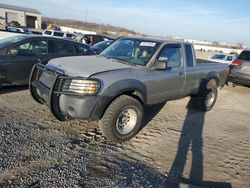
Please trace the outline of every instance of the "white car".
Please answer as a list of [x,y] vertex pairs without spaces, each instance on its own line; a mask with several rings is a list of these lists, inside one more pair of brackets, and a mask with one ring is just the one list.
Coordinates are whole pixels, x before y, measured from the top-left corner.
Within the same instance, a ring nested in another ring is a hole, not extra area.
[[237,57],[235,54],[228,54],[218,53],[220,54],[215,54],[211,56],[208,58],[210,62],[211,61],[221,63],[231,64]]
[[74,34],[70,33],[66,33],[61,31],[53,30],[45,30],[43,33],[44,36],[51,36],[59,38],[67,38],[69,39],[73,37],[74,36],[75,36]]
[[21,35],[23,34],[11,32],[0,31],[0,39],[2,39],[14,36]]
[[60,31],[52,30],[45,30],[43,33],[44,36],[51,36],[59,38],[63,38],[65,33]]

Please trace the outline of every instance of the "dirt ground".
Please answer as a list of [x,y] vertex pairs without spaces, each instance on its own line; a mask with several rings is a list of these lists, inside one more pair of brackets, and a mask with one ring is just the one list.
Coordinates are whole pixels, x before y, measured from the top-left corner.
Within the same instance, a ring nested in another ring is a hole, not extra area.
[[250,102],[250,88],[242,87],[226,87],[219,91],[219,97],[215,108],[206,114],[192,110],[189,104],[189,98],[173,101],[147,108],[145,115],[145,126],[137,136],[125,144],[114,144],[107,141],[102,137],[96,122],[77,121],[65,122],[59,122],[52,116],[46,106],[40,106],[32,100],[26,87],[9,87],[0,89],[0,187],[179,187],[185,187],[185,184],[208,187],[250,187],[250,114],[249,110]]

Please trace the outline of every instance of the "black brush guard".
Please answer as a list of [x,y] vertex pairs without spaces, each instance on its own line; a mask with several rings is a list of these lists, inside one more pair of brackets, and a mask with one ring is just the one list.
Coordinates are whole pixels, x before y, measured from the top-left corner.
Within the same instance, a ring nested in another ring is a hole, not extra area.
[[[44,65],[40,64],[36,64],[33,68],[30,76],[29,83],[29,88],[31,95],[35,101],[41,104],[45,104],[49,107],[51,112],[58,120],[63,121],[70,119],[70,117],[67,117],[60,112],[59,105],[59,98],[61,94],[67,95],[78,96],[82,96],[82,94],[72,93],[74,92],[65,91],[63,85],[67,82],[71,81],[73,79],[85,79],[83,78],[73,77],[69,77],[55,71],[50,70]],[[50,80],[51,82],[49,86],[47,86],[44,84],[40,82],[40,78],[44,72],[45,72],[50,75]]]

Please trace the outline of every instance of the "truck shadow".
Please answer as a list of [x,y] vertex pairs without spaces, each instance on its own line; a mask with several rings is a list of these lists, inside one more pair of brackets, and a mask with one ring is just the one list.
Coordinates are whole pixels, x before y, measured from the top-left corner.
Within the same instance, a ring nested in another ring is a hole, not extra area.
[[2,94],[6,94],[20,91],[25,90],[29,89],[28,88],[28,86],[7,86],[3,87],[0,87],[0,96]]
[[164,102],[164,103],[157,104],[150,106],[145,106],[144,111],[144,116],[141,129],[142,129],[147,126],[150,121],[157,115],[166,104],[168,102]]
[[[205,112],[199,112],[194,110],[194,99],[191,98],[187,106],[188,111],[184,122],[180,138],[179,140],[177,153],[173,162],[172,166],[167,174],[168,174],[168,178],[166,181],[166,187],[178,187],[182,183],[193,185],[209,187],[215,187],[230,188],[232,187],[230,183],[218,182],[207,182],[203,181],[203,141],[202,134],[204,125],[205,117]],[[182,177],[187,159],[188,153],[190,147],[192,154],[192,160],[190,172],[188,180]]]

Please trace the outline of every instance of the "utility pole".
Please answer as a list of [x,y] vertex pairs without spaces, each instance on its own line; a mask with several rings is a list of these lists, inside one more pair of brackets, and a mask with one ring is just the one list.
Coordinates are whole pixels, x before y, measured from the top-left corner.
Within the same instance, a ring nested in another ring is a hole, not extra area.
[[85,18],[85,22],[88,22],[88,8],[86,8],[85,15],[86,13]]

